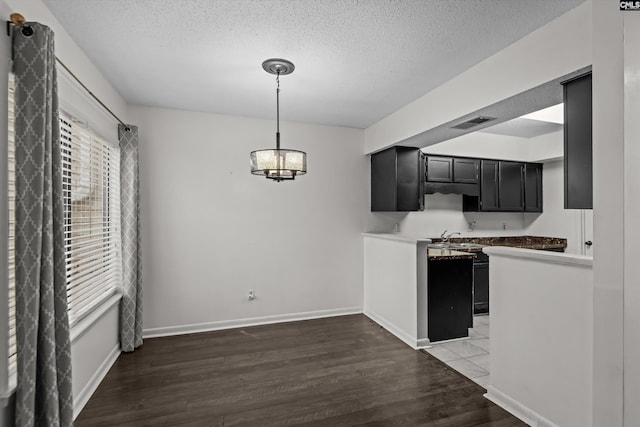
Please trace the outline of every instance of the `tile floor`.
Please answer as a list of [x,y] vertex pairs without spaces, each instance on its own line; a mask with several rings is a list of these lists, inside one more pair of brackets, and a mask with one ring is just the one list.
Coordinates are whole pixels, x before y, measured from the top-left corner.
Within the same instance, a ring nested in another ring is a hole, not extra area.
[[474,381],[485,388],[489,384],[490,376],[489,356],[490,350],[490,327],[488,314],[479,316],[474,316],[474,327],[469,330],[469,338],[467,339],[437,343],[432,344],[430,348],[425,348],[426,351],[456,370]]

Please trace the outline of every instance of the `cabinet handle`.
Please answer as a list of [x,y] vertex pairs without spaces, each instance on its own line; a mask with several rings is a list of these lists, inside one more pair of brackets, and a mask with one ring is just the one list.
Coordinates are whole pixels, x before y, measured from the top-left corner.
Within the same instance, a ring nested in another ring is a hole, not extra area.
[[591,245],[592,247],[593,243],[591,240],[587,240],[589,241],[584,242],[585,245],[590,247]]

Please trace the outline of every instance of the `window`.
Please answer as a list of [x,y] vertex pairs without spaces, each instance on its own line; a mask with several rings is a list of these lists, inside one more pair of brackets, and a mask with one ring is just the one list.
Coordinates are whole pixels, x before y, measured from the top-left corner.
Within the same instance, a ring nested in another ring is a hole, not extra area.
[[75,323],[116,291],[121,284],[120,225],[119,149],[94,134],[90,128],[66,115],[61,113],[60,122],[63,175],[64,222],[64,242],[65,246],[67,290],[70,324]]
[[[96,135],[90,128],[61,112],[60,121],[62,164],[64,220],[64,241],[66,265],[66,278],[70,326],[75,324],[120,288],[121,282],[119,156],[119,148]],[[8,157],[8,228],[8,239],[9,371],[14,372],[16,368],[15,309],[15,184],[14,129],[14,84],[11,76],[9,80]]]

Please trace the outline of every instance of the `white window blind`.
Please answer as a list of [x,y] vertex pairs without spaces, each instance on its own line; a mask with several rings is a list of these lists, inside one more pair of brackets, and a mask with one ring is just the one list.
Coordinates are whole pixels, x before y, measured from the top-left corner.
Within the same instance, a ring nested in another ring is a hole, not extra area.
[[14,78],[10,74],[9,79],[8,108],[8,215],[8,282],[9,334],[8,357],[9,373],[15,372],[16,368],[16,327],[15,308],[16,304],[15,295],[15,153],[14,130]]
[[121,283],[120,211],[119,164],[119,148],[110,144],[96,135],[86,126],[75,121],[65,114],[60,114],[60,122],[63,176],[64,220],[64,235],[67,289],[70,323],[73,324],[90,312],[119,288]]

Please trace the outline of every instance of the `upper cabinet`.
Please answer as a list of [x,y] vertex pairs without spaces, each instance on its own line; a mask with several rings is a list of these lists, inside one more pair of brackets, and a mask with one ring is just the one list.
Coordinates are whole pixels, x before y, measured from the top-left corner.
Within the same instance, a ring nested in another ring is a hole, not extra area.
[[478,159],[451,157],[452,156],[437,156],[427,155],[426,166],[426,174],[427,176],[425,190],[426,194],[442,193],[478,195],[479,170],[480,160]]
[[427,156],[427,182],[456,183],[467,183],[476,184],[479,180],[479,166],[480,160],[476,159],[452,157],[431,156]]
[[524,193],[523,172],[524,164],[519,162],[499,161],[499,181],[498,185],[499,201],[499,210],[504,211],[524,211]]
[[427,182],[440,182],[449,183],[453,182],[453,159],[450,157],[446,157],[428,156],[426,161],[427,175]]
[[593,179],[592,174],[592,80],[591,73],[563,83],[565,116],[564,121],[564,181],[565,209],[592,209],[593,205],[592,198]]
[[542,212],[542,164],[494,160],[481,160],[480,187],[480,194],[476,196],[463,195],[463,211],[502,212]]
[[499,196],[498,192],[499,172],[499,161],[489,160],[481,160],[481,174],[480,197],[463,197],[463,210],[468,211],[495,211],[499,210]]
[[543,186],[542,179],[542,164],[532,163],[526,163],[524,166],[524,191],[525,211],[530,212],[542,212],[542,190]]
[[466,183],[477,184],[479,181],[479,167],[480,161],[479,159],[457,158],[453,158],[453,182],[458,183]]
[[424,209],[425,159],[425,155],[418,149],[411,147],[392,147],[383,151],[371,155],[371,211],[420,211]]
[[425,155],[418,148],[396,146],[371,155],[371,211],[424,211],[424,195],[435,193],[463,194],[463,211],[504,212],[542,212],[542,164],[498,160]]

